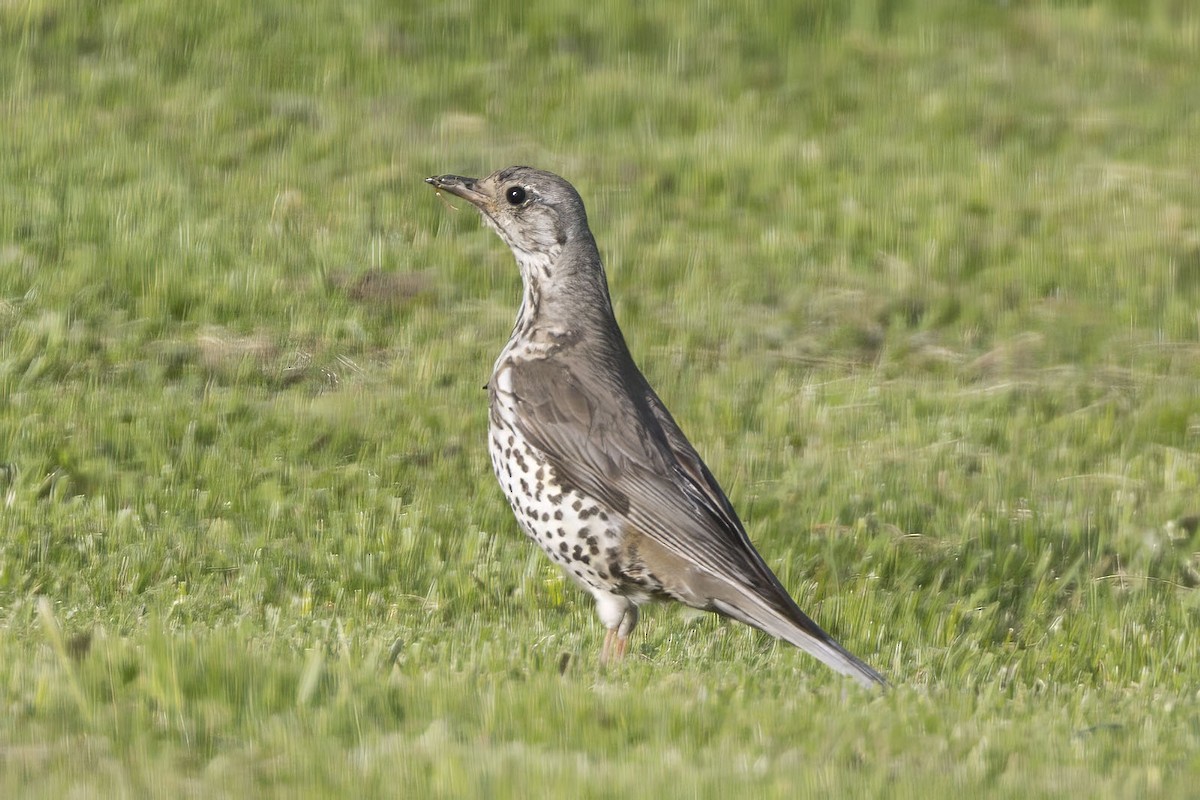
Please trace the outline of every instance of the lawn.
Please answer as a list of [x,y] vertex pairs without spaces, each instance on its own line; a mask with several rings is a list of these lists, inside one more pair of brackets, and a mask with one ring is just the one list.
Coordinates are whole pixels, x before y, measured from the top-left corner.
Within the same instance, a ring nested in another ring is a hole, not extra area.
[[[1046,2],[807,0],[771,13],[749,5],[539,1],[451,3],[12,0],[0,3],[0,789],[2,797],[483,796],[1188,796],[1200,778],[1200,13],[1186,0]],[[604,633],[590,602],[520,535],[487,463],[485,383],[517,310],[520,280],[510,254],[464,202],[440,203],[422,179],[445,172],[477,176],[519,162],[562,173],[580,189],[607,267],[618,317],[637,360],[726,489],[760,551],[807,612],[892,681],[888,692],[866,692],[795,650],[739,625],[665,606],[646,610],[627,661],[605,671],[596,661]]]

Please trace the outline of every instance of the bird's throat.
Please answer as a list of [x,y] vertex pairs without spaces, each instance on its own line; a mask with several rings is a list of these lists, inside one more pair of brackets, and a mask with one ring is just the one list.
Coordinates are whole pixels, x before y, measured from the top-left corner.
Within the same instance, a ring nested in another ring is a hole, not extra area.
[[589,337],[593,332],[617,331],[603,267],[593,246],[581,253],[569,245],[550,247],[547,252],[531,253],[514,246],[513,251],[520,269],[523,287],[522,300],[512,332],[512,342],[554,342],[573,331]]

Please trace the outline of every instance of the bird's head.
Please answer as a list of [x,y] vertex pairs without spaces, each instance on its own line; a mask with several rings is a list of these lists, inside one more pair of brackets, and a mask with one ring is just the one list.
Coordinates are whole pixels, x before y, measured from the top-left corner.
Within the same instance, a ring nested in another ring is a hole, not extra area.
[[427,178],[426,182],[437,189],[465,199],[480,211],[486,223],[508,244],[521,264],[546,258],[552,262],[567,243],[580,234],[588,232],[586,215],[581,198],[571,184],[557,175],[525,166],[515,166],[499,170],[482,179],[445,175]]

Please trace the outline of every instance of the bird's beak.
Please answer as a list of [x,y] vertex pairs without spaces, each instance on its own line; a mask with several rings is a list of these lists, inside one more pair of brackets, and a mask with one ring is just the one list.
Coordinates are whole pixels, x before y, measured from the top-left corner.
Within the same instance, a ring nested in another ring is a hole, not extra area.
[[462,198],[478,207],[482,207],[488,197],[477,189],[479,181],[478,179],[453,175],[442,175],[426,178],[425,182],[433,186],[436,190],[443,191]]

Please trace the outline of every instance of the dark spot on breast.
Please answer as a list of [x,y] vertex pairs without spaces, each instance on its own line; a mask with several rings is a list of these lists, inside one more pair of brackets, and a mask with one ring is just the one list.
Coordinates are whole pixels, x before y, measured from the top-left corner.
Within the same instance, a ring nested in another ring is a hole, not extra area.
[[564,540],[559,545],[559,551],[564,554],[568,553],[569,547],[568,545]]

